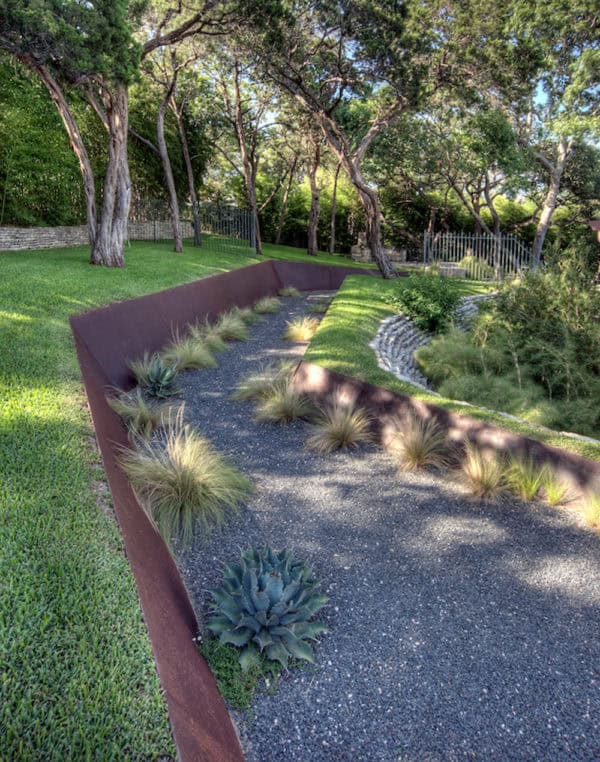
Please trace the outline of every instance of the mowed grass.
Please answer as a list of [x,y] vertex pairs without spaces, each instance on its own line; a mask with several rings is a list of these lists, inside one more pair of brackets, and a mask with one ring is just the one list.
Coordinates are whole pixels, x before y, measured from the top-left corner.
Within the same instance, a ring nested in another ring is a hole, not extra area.
[[[376,335],[381,321],[394,313],[393,309],[385,300],[387,294],[402,284],[402,280],[394,282],[354,275],[346,278],[312,340],[304,357],[307,361],[333,370],[445,408],[579,454],[590,459],[600,461],[600,446],[595,443],[576,439],[530,424],[515,421],[498,413],[460,404],[456,401],[431,394],[421,388],[398,379],[392,374],[378,367],[375,354],[369,344]],[[485,291],[489,286],[473,281],[457,280],[456,285],[465,295]]]
[[[181,255],[173,254],[169,243],[143,243],[127,247],[125,269],[111,270],[89,266],[87,247],[30,252],[0,253],[0,588],[0,679],[0,759],[150,759],[175,756],[164,703],[136,593],[119,532],[103,491],[104,474],[93,444],[93,431],[84,396],[68,321],[69,315],[119,300],[134,297],[259,261],[238,251],[217,254],[187,245]],[[267,254],[285,258],[287,247],[265,247]],[[290,250],[296,259],[302,259],[302,251]]]

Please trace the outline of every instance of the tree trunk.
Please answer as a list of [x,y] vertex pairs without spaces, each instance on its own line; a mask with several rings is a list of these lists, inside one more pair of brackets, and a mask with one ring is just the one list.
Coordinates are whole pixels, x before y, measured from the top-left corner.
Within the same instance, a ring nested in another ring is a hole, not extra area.
[[551,223],[554,212],[558,202],[558,196],[560,189],[560,185],[566,162],[570,154],[572,146],[571,143],[567,144],[563,138],[559,141],[557,161],[554,166],[547,162],[542,162],[545,167],[549,170],[550,178],[548,190],[544,200],[541,214],[537,226],[532,251],[532,268],[539,266],[546,235]]
[[388,279],[396,277],[390,261],[382,245],[381,224],[381,213],[379,200],[377,192],[367,184],[355,162],[345,159],[344,164],[350,179],[357,191],[366,218],[366,240],[369,246],[372,258],[376,263],[383,277]]
[[335,252],[336,236],[336,225],[337,203],[337,186],[339,174],[341,167],[341,163],[338,162],[334,176],[334,181],[332,193],[331,219],[330,224],[330,233],[329,252],[332,256]]
[[83,181],[86,210],[86,219],[90,244],[93,250],[95,244],[97,227],[97,213],[94,177],[87,151],[82,139],[81,134],[61,88],[45,66],[39,66],[23,57],[22,61],[37,74],[46,87],[58,111],[68,136],[71,147],[78,160]]
[[177,106],[173,98],[171,105],[177,121],[180,139],[188,183],[188,188],[192,210],[194,230],[194,246],[200,246],[200,224],[197,195],[195,185],[193,167],[189,150],[189,146],[183,118],[183,113]]
[[128,95],[126,85],[116,85],[113,93],[103,89],[103,98],[106,110],[106,123],[109,138],[107,167],[104,181],[101,217],[98,223],[95,241],[91,254],[91,263],[115,267],[124,266],[124,246],[127,236],[127,226],[131,192],[131,185],[128,166],[127,146],[128,128]]
[[275,240],[275,244],[280,244],[285,216],[290,192],[294,177],[294,173],[297,165],[297,158],[294,157],[290,171],[288,181],[284,190],[279,216]]
[[157,144],[162,164],[167,186],[172,223],[174,246],[175,253],[181,253],[183,249],[182,235],[179,211],[179,203],[175,183],[164,132],[164,127],[165,113],[170,99],[172,95],[176,80],[175,74],[164,98],[159,107],[157,118]]
[[309,181],[311,193],[311,204],[309,213],[307,254],[311,256],[317,256],[318,250],[318,226],[320,207],[320,190],[317,183],[317,173],[320,162],[320,146],[317,139],[314,149],[314,154],[309,165]]

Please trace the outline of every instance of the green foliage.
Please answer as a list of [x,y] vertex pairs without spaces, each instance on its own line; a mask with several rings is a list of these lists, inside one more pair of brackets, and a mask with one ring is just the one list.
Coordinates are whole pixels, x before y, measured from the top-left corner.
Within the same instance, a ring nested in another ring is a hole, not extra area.
[[176,395],[179,391],[176,385],[176,378],[178,370],[177,366],[166,364],[162,357],[158,354],[149,355],[145,353],[141,360],[130,361],[129,367],[138,384],[149,396],[159,398],[165,398]]
[[260,315],[265,314],[275,313],[279,311],[281,304],[278,298],[274,297],[264,297],[255,303],[253,308],[255,313]]
[[277,662],[287,669],[290,658],[315,661],[309,641],[315,641],[327,628],[320,622],[311,619],[327,603],[327,597],[316,593],[317,584],[310,567],[294,558],[290,552],[284,549],[277,553],[268,547],[261,550],[249,550],[242,554],[240,562],[225,565],[223,586],[211,591],[213,615],[207,623],[208,628],[217,636],[222,644],[230,644],[240,648],[239,663],[244,671],[258,664],[262,653],[268,660]]
[[587,260],[572,257],[543,272],[531,272],[520,280],[505,284],[497,296],[484,305],[468,335],[453,331],[418,349],[415,355],[421,369],[436,385],[443,395],[511,413],[531,422],[593,436],[600,435],[600,295],[594,284]]
[[234,511],[250,492],[252,484],[201,436],[190,427],[184,424],[181,414],[169,429],[164,443],[144,440],[138,441],[136,449],[123,451],[120,461],[147,514],[169,545],[173,537],[178,537],[185,546],[191,542],[195,526],[199,525],[206,534],[214,527],[222,525],[228,512]]
[[248,330],[246,322],[240,313],[232,310],[226,313],[222,314],[214,325],[212,329],[216,335],[220,336],[223,340],[246,341],[248,338]]
[[208,664],[223,698],[228,705],[239,711],[249,710],[255,693],[263,686],[271,693],[278,681],[282,668],[279,662],[269,661],[263,654],[254,664],[243,670],[239,662],[239,649],[229,644],[222,644],[218,638],[208,637],[199,639],[201,652]]
[[371,441],[370,427],[372,418],[363,409],[341,403],[337,403],[324,410],[320,411],[320,415],[314,421],[314,432],[307,440],[307,447],[323,453],[327,453],[340,449],[351,449]]
[[120,416],[127,428],[131,441],[140,438],[147,438],[159,427],[168,423],[173,414],[172,407],[167,404],[145,399],[141,389],[137,388],[129,392],[120,392],[117,397],[107,398],[111,408]]
[[414,274],[408,277],[408,283],[402,285],[393,296],[389,299],[389,303],[397,310],[407,315],[420,330],[436,333],[440,332],[447,327],[460,300],[460,293],[450,279],[427,274]]

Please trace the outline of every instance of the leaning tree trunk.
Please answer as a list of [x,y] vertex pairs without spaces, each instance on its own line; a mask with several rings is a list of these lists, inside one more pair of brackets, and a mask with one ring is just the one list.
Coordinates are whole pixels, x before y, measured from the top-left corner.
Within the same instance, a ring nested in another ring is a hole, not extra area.
[[381,220],[381,210],[377,192],[367,184],[355,163],[346,159],[344,165],[351,181],[356,189],[365,215],[366,225],[366,239],[372,257],[384,278],[394,278],[395,274],[388,256],[383,247],[382,243]]
[[336,226],[337,204],[337,187],[339,174],[341,167],[341,163],[338,162],[334,176],[334,180],[332,194],[331,219],[330,220],[330,233],[329,252],[332,256],[335,252],[336,238]]
[[90,244],[93,250],[95,243],[97,227],[97,213],[94,177],[89,157],[78,127],[61,88],[45,66],[40,66],[35,64],[27,58],[21,58],[23,62],[36,73],[46,87],[58,111],[68,136],[71,147],[78,160],[83,181],[86,210],[86,219]]
[[131,192],[131,185],[128,166],[127,146],[128,128],[128,95],[126,86],[121,84],[114,87],[114,93],[104,92],[104,100],[106,111],[106,125],[109,137],[108,160],[104,183],[101,214],[91,255],[91,263],[115,267],[124,266],[124,247],[127,236],[127,226]]
[[198,204],[193,167],[191,159],[185,126],[183,119],[183,113],[173,101],[172,104],[172,109],[175,115],[178,126],[178,128],[188,183],[188,188],[192,210],[194,231],[194,246],[200,246],[200,224]]
[[172,223],[174,246],[175,253],[181,253],[183,249],[182,235],[179,211],[179,203],[171,164],[166,143],[164,129],[165,112],[173,90],[175,85],[175,78],[174,78],[168,91],[160,105],[157,116],[157,144],[162,164],[167,186]]
[[317,173],[320,162],[320,147],[317,142],[313,159],[309,167],[309,181],[311,193],[311,204],[309,213],[308,228],[308,236],[307,253],[311,256],[317,256],[318,250],[318,225],[320,209],[320,192],[317,180]]

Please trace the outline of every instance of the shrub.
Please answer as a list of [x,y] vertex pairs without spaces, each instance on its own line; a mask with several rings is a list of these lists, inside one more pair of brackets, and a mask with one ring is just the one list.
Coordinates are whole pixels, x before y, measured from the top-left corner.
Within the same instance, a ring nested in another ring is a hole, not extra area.
[[275,297],[265,297],[256,302],[253,308],[254,312],[258,314],[268,314],[278,312],[280,308],[280,300]]
[[394,294],[390,297],[389,302],[394,308],[408,316],[419,329],[433,333],[441,332],[448,326],[460,301],[461,295],[455,284],[450,279],[428,274],[412,274],[405,280],[399,282]]
[[140,441],[136,450],[125,450],[121,456],[121,463],[147,514],[168,544],[175,535],[186,545],[191,541],[195,524],[199,524],[208,533],[211,528],[224,522],[227,511],[235,510],[240,502],[249,494],[251,487],[249,480],[216,451],[208,441],[182,422],[180,415],[167,435],[164,447],[160,442]]
[[494,279],[495,275],[494,267],[488,264],[486,260],[472,255],[467,255],[460,260],[458,264],[461,267],[465,269],[466,275],[467,278],[475,280],[487,280]]
[[178,337],[160,353],[165,365],[175,366],[178,370],[208,368],[216,367],[217,363],[212,353],[205,342],[201,339],[195,338],[192,334],[181,338]]
[[513,456],[509,458],[506,471],[506,480],[508,488],[519,497],[524,500],[532,500],[537,496],[545,481],[547,472],[547,467],[541,467],[530,457],[525,458]]
[[232,396],[234,399],[243,400],[258,400],[267,398],[274,392],[274,387],[283,382],[284,382],[289,373],[289,368],[269,364],[258,371],[249,375],[239,382]]
[[462,479],[473,495],[479,498],[491,498],[501,493],[505,486],[503,467],[496,456],[486,457],[482,451],[470,443],[466,443],[464,457],[461,462],[461,473]]
[[234,311],[230,311],[221,315],[213,327],[214,332],[224,340],[231,340],[244,341],[248,339],[248,329],[246,323],[239,314]]
[[585,520],[589,526],[597,530],[600,530],[600,495],[595,495],[593,494],[588,496],[583,511]]
[[289,286],[282,288],[278,291],[278,295],[282,297],[297,297],[301,296],[301,292],[296,288],[292,286]]
[[307,316],[303,316],[287,323],[287,326],[284,335],[285,340],[296,342],[307,342],[311,340],[316,332],[320,324],[317,318]]
[[315,408],[311,400],[297,391],[286,379],[273,384],[266,395],[258,402],[256,420],[260,422],[285,423],[297,420],[312,420],[315,416]]
[[482,373],[482,357],[477,347],[467,341],[464,333],[454,328],[446,335],[435,338],[432,342],[417,349],[414,355],[420,370],[435,384],[440,384],[450,378],[460,378],[466,375]]
[[548,468],[542,483],[542,489],[544,500],[551,505],[554,506],[560,505],[568,499],[568,486],[558,478],[556,474],[549,468]]
[[242,669],[246,670],[258,664],[261,654],[287,668],[290,657],[314,662],[314,656],[309,642],[317,639],[326,629],[322,623],[310,620],[327,602],[327,597],[316,592],[317,584],[310,567],[298,560],[286,549],[276,553],[270,547],[263,550],[250,550],[242,554],[240,562],[225,565],[223,586],[211,591],[213,615],[207,625],[223,644],[231,644],[241,649],[239,660]]
[[159,354],[149,356],[148,353],[144,353],[143,359],[129,362],[129,367],[139,385],[149,396],[159,398],[166,398],[179,393],[179,390],[176,385],[177,366],[167,365]]
[[147,438],[160,426],[169,419],[172,414],[172,407],[167,404],[145,399],[141,389],[137,388],[129,392],[119,392],[119,396],[108,399],[109,405],[121,418],[127,428],[130,439],[141,438]]
[[353,406],[337,403],[321,412],[315,423],[315,431],[306,442],[311,449],[326,453],[339,449],[355,448],[360,445],[371,441],[370,430],[371,418],[364,410]]
[[393,437],[388,447],[392,455],[398,460],[400,467],[406,470],[429,467],[441,468],[449,464],[449,444],[444,431],[435,420],[431,419],[425,421],[410,414]]

